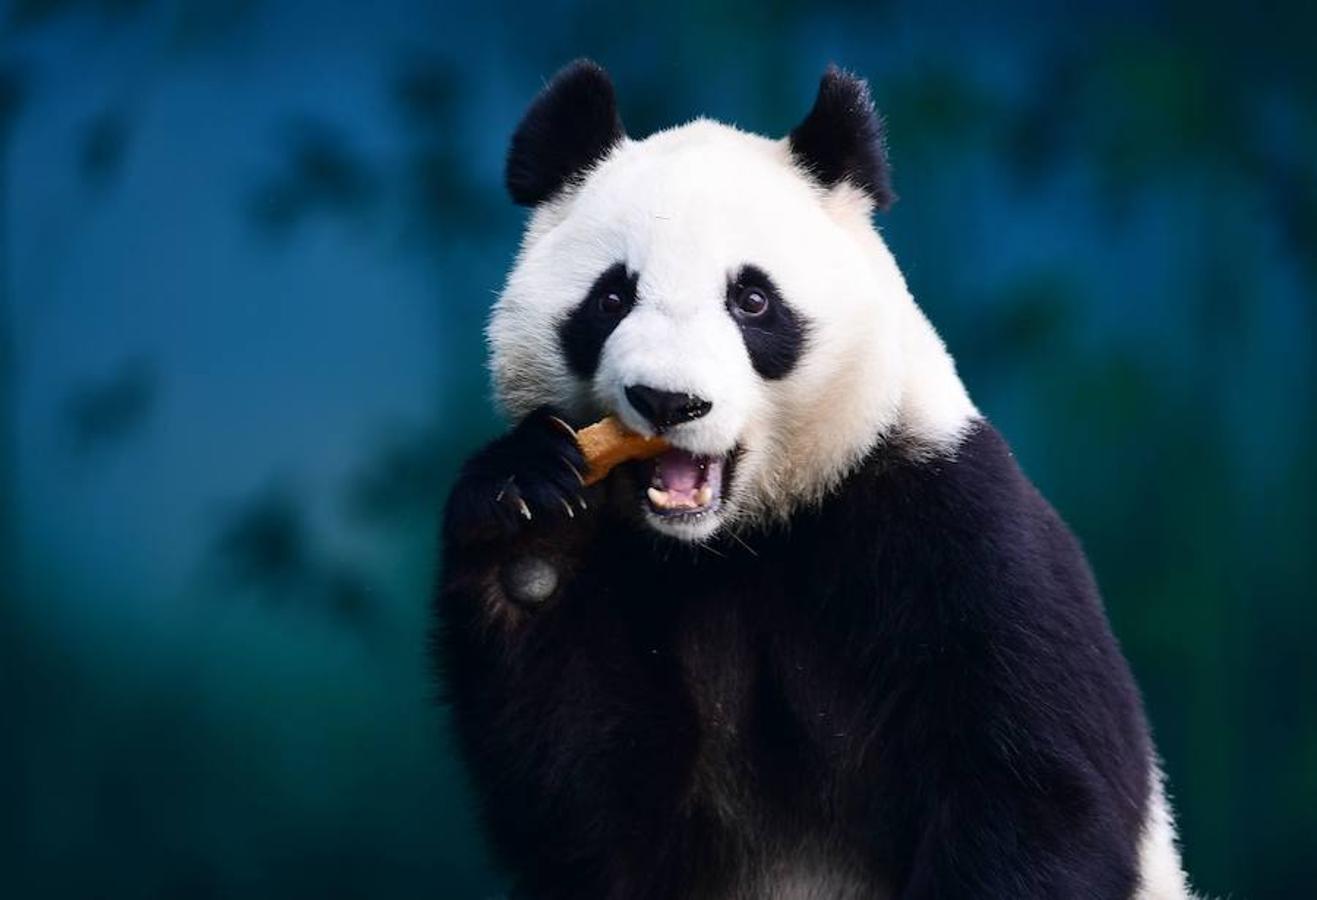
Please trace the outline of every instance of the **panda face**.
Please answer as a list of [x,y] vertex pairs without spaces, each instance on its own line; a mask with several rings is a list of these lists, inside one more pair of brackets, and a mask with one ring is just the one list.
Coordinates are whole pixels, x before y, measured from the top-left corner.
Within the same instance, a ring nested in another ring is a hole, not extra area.
[[894,262],[869,222],[875,196],[846,180],[823,186],[790,140],[774,141],[703,120],[637,141],[619,138],[553,191],[533,190],[536,205],[519,257],[489,322],[493,374],[500,399],[514,417],[544,404],[558,405],[583,422],[613,413],[638,433],[663,435],[674,449],[639,467],[633,490],[622,496],[660,534],[699,541],[730,525],[787,516],[802,503],[816,501],[901,421],[908,379],[912,303]]

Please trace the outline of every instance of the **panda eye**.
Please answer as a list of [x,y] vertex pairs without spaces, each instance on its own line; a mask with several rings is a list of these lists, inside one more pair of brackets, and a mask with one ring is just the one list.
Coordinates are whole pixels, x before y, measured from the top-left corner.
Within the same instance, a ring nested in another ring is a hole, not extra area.
[[627,305],[626,301],[621,294],[615,291],[608,291],[600,294],[597,301],[597,305],[600,312],[608,316],[614,316],[624,311]]
[[751,285],[740,288],[733,299],[734,311],[740,318],[757,318],[763,316],[769,309],[770,303],[767,293],[761,288]]

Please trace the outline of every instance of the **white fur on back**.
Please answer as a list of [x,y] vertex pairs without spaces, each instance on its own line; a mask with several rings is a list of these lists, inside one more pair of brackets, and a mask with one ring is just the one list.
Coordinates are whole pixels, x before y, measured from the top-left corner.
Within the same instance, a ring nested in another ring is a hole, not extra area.
[[1181,862],[1172,815],[1165,796],[1163,773],[1154,761],[1150,777],[1151,791],[1140,846],[1140,865],[1141,885],[1135,900],[1193,900]]
[[[488,329],[495,382],[500,399],[514,418],[546,402],[563,406],[582,418],[614,412],[639,432],[649,428],[623,398],[628,383],[694,393],[714,402],[709,415],[673,430],[668,439],[694,453],[723,454],[738,444],[743,451],[728,503],[735,518],[778,516],[819,498],[883,438],[892,435],[931,452],[952,448],[976,413],[942,343],[912,299],[896,263],[872,224],[869,198],[846,183],[825,192],[794,167],[787,145],[702,119],[639,141],[624,141],[571,191],[536,210]],[[809,324],[806,350],[788,377],[772,382],[756,375],[737,326],[724,307],[727,279],[747,264],[767,271],[787,301]],[[619,261],[638,274],[638,304],[607,340],[596,376],[587,385],[568,371],[557,327],[582,300],[598,275]]]

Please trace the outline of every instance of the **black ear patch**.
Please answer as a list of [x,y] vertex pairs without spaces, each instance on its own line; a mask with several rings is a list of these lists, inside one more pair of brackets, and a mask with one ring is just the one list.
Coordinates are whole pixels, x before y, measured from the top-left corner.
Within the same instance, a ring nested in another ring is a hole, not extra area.
[[559,71],[531,104],[513,135],[506,164],[505,181],[512,199],[520,205],[533,206],[550,199],[577,175],[604,157],[625,135],[616,106],[613,86],[607,73],[594,61],[582,59],[569,64]]
[[867,82],[830,65],[821,80],[815,104],[808,115],[788,136],[793,157],[824,186],[831,187],[844,179],[867,193],[880,211],[888,209],[896,198],[890,184],[890,171],[883,125],[875,110]]

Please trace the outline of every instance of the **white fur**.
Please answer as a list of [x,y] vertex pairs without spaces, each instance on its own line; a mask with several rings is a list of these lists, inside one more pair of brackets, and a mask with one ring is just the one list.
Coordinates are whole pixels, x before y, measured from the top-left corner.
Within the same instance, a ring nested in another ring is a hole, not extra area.
[[[825,192],[794,166],[785,141],[768,140],[704,119],[636,141],[625,140],[571,191],[536,210],[488,328],[496,390],[507,411],[516,418],[544,403],[559,404],[585,419],[612,411],[638,432],[649,428],[624,399],[623,388],[634,383],[693,393],[714,402],[709,415],[668,432],[672,443],[696,453],[721,454],[740,444],[744,452],[720,514],[675,526],[652,518],[654,527],[693,541],[706,537],[728,521],[785,516],[803,503],[816,502],[882,438],[892,436],[931,452],[952,448],[976,414],[940,339],[912,300],[896,263],[871,223],[871,204],[865,195],[845,183]],[[737,327],[724,307],[727,279],[745,264],[756,264],[772,277],[788,303],[809,323],[809,343],[801,360],[787,378],[769,382],[755,374]],[[558,324],[584,297],[598,275],[620,260],[638,275],[638,304],[608,339],[593,383],[583,384],[568,371],[558,339]]]
[[1165,796],[1163,773],[1154,761],[1151,765],[1151,792],[1148,803],[1140,846],[1140,866],[1141,884],[1135,900],[1193,900],[1181,862],[1172,814]]

